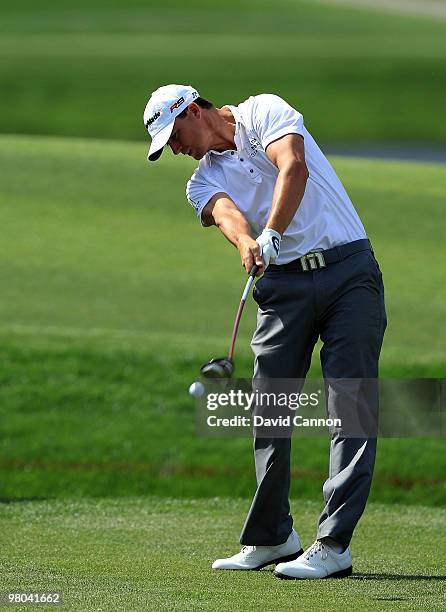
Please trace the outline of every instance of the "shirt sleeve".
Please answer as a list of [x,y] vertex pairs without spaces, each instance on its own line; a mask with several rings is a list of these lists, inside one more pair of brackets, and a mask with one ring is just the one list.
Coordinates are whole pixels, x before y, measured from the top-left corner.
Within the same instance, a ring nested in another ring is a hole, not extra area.
[[288,134],[298,134],[304,137],[304,123],[302,114],[297,111],[281,98],[273,94],[262,94],[254,97],[253,112],[252,119],[254,128],[264,149],[272,142]]
[[216,193],[225,192],[221,185],[213,178],[204,175],[198,167],[188,182],[186,188],[186,196],[189,202],[195,210],[197,216],[203,226],[202,217],[202,211],[209,201]]

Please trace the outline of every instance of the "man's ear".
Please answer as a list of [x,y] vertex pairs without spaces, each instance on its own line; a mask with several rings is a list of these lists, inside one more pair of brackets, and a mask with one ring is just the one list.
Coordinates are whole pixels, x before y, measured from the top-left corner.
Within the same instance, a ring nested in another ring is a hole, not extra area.
[[194,117],[198,118],[198,120],[201,116],[201,111],[202,109],[194,102],[188,105],[188,112],[189,112],[194,115]]

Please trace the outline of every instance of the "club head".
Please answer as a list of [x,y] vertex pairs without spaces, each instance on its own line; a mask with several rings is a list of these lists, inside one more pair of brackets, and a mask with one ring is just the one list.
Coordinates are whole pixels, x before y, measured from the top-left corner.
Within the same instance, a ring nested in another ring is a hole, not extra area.
[[234,365],[233,361],[226,357],[218,358],[212,359],[201,367],[200,371],[203,376],[207,378],[231,378],[234,370]]

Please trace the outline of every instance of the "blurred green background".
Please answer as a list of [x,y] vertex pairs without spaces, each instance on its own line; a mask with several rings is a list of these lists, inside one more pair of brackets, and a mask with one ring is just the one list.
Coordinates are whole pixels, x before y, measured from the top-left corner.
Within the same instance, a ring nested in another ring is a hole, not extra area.
[[[227,2],[220,7],[208,2],[68,1],[3,1],[0,16],[0,254],[2,298],[0,302],[0,497],[4,499],[145,494],[180,496],[252,495],[255,484],[249,440],[206,440],[195,436],[194,406],[186,391],[203,361],[225,352],[244,277],[237,254],[214,229],[201,229],[183,191],[196,162],[165,153],[156,167],[145,163],[148,140],[142,125],[142,112],[151,90],[170,82],[191,83],[216,104],[236,103],[253,94],[268,91],[283,96],[303,113],[308,129],[324,146],[399,143],[411,148],[446,145],[446,130],[443,115],[446,86],[446,21],[353,9],[320,2]],[[381,374],[390,377],[445,377],[444,201],[446,174],[444,165],[334,157],[330,158],[347,188],[372,240],[385,277],[389,325],[383,350]],[[381,440],[372,500],[442,506],[446,502],[444,441],[440,440]],[[328,468],[328,440],[295,440],[292,496],[318,499]],[[255,321],[254,303],[249,304],[238,341],[237,375],[249,377],[252,368],[249,344]],[[320,375],[316,351],[310,372]]]
[[446,60],[445,21],[377,12],[366,12],[339,5],[297,0],[266,1],[232,0],[219,4],[203,0],[167,0],[161,3],[144,0],[97,0],[61,1],[2,0],[0,26],[0,75],[2,90],[0,101],[0,131],[9,133],[43,134],[143,140],[142,113],[147,96],[158,86],[172,82],[191,83],[205,96],[217,104],[234,103],[256,93],[277,92],[301,109],[315,137],[324,143],[367,141],[445,142],[446,126],[442,119],[446,89]]

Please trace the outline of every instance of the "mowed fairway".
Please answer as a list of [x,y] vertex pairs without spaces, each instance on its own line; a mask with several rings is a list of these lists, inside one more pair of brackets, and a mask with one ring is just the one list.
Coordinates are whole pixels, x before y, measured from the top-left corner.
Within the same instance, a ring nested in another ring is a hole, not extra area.
[[[194,166],[190,159],[173,158],[167,151],[155,167],[145,163],[146,145],[55,138],[1,137],[0,144],[2,174],[0,198],[2,299],[0,303],[1,335],[0,386],[0,470],[3,498],[156,494],[181,496],[252,495],[254,484],[250,439],[212,440],[195,436],[194,404],[187,394],[187,386],[197,377],[199,365],[212,356],[224,354],[244,277],[237,253],[214,228],[202,230],[184,196],[184,184]],[[371,236],[385,276],[389,325],[382,356],[382,376],[445,376],[445,292],[443,274],[443,196],[446,185],[446,169],[440,166],[334,159],[335,167],[346,184]],[[445,457],[443,440],[380,440],[372,500],[437,505],[445,504]],[[317,499],[327,472],[327,439],[303,439],[294,443],[292,495]],[[254,302],[250,301],[238,341],[237,376],[249,377],[252,369],[249,342],[255,322]],[[316,351],[310,373],[320,375]]]
[[[272,576],[270,567],[258,572],[219,572],[211,570],[210,566],[215,557],[235,553],[242,517],[247,508],[247,501],[222,499],[202,500],[184,500],[147,498],[15,503],[4,506],[0,519],[0,529],[9,535],[2,544],[2,571],[0,577],[0,593],[13,589],[40,591],[62,591],[66,610],[266,610],[412,610],[417,609],[444,610],[445,584],[443,550],[446,544],[446,517],[441,509],[370,504],[357,531],[352,548],[354,573],[349,579],[303,582],[278,580]],[[315,503],[294,501],[296,526],[306,547],[313,541],[318,508]]]

